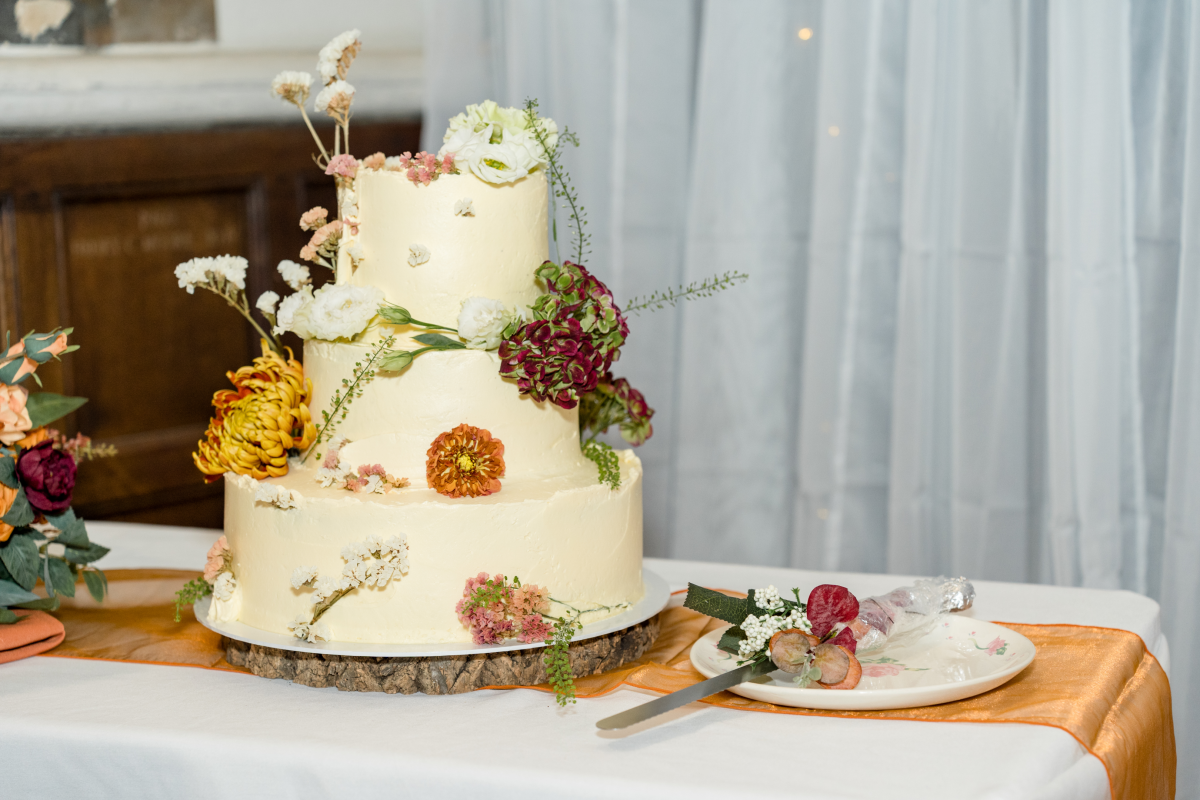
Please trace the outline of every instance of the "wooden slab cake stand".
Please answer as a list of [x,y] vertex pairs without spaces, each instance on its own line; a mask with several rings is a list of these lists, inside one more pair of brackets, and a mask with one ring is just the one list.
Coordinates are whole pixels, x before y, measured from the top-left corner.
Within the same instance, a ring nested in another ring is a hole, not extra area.
[[[547,682],[543,643],[525,644],[510,642],[489,647],[462,643],[419,645],[396,645],[331,642],[313,644],[236,622],[211,621],[206,617],[211,598],[204,598],[194,605],[195,617],[205,626],[222,635],[228,661],[262,677],[283,679],[311,687],[334,687],[344,691],[370,691],[392,693],[457,694],[491,686],[531,686]],[[578,678],[617,668],[642,656],[659,634],[659,614],[671,598],[669,586],[661,577],[644,569],[645,594],[642,599],[621,613],[585,626],[568,648],[573,674]]]
[[[346,656],[284,650],[248,643],[225,637],[227,660],[233,665],[246,667],[257,676],[279,678],[312,687],[335,687],[339,690],[394,693],[457,694],[491,686],[532,686],[548,681],[543,659],[544,648],[453,656],[397,657]],[[572,643],[569,648],[571,667],[576,678],[611,670],[640,657],[648,649],[659,633],[659,618],[656,616],[620,631]]]

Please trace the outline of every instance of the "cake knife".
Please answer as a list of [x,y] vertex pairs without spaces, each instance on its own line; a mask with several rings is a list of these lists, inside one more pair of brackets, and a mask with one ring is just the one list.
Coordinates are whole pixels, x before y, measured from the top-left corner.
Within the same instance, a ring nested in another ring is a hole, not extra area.
[[601,720],[596,723],[597,727],[603,730],[616,730],[625,728],[649,719],[771,672],[778,668],[769,660],[745,665],[715,677],[703,681]]

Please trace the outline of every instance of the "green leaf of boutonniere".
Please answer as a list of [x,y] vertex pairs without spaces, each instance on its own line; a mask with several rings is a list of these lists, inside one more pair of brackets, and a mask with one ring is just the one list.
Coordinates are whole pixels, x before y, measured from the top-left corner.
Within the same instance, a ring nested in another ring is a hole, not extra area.
[[16,607],[26,609],[52,611],[56,610],[60,604],[60,599],[57,596],[53,597],[39,597],[32,601],[16,604]]
[[685,607],[735,625],[740,625],[752,611],[752,606],[748,599],[731,597],[728,595],[689,583],[687,596],[684,603]]
[[80,548],[72,547],[68,547],[63,556],[65,560],[71,563],[80,565],[85,564],[89,564],[101,558],[109,552],[109,548],[104,547],[95,543],[89,543],[86,547]]
[[15,613],[6,608],[0,608],[0,625],[5,624],[14,624],[19,618]]
[[30,416],[33,427],[41,427],[59,419],[74,411],[87,402],[87,398],[65,396],[48,392],[30,393],[26,407]]
[[6,545],[0,548],[0,558],[16,583],[26,590],[31,590],[35,584],[38,577],[40,556],[37,543],[32,536],[14,533]]
[[1,521],[16,528],[28,525],[34,520],[35,514],[23,490],[18,490],[12,505],[7,513],[0,517]]
[[13,457],[0,457],[0,483],[10,488],[18,488],[19,484],[16,475],[16,459]]
[[14,582],[9,580],[0,580],[0,606],[13,606],[22,603],[40,599],[38,596],[20,586]]
[[740,653],[740,643],[748,637],[740,626],[735,625],[724,632],[718,644],[718,649],[735,655]]
[[444,335],[435,333],[426,333],[413,337],[416,341],[427,346],[442,349],[465,349],[466,345],[462,342],[456,341]]

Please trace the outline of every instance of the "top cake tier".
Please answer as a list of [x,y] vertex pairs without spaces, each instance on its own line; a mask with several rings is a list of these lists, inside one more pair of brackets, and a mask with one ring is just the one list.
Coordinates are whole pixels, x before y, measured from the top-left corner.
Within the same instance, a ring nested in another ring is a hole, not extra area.
[[[464,299],[471,297],[493,298],[510,306],[527,307],[540,295],[533,272],[548,258],[547,183],[540,170],[511,184],[495,185],[484,182],[468,172],[443,176],[427,185],[415,184],[398,171],[359,169],[353,187],[360,223],[357,235],[346,238],[344,245],[356,242],[362,247],[363,259],[354,269],[343,245],[338,266],[338,282],[379,287],[389,301],[407,308],[415,318],[436,324],[454,326]],[[414,265],[409,257],[421,248],[428,250],[428,260]],[[469,201],[470,214],[461,213],[466,202],[455,211],[460,201]]]

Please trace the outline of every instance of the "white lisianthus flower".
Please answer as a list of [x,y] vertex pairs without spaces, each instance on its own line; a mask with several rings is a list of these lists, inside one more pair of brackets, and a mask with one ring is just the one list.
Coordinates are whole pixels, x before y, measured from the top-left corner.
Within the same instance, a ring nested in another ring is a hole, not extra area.
[[312,78],[308,72],[288,71],[282,71],[272,81],[272,92],[285,101],[302,107],[309,97]]
[[274,315],[280,298],[278,294],[273,291],[266,291],[260,295],[256,303],[257,309],[266,315]]
[[294,589],[299,589],[315,580],[317,576],[318,572],[317,568],[312,566],[301,566],[294,569],[291,578],[291,584]]
[[418,243],[414,243],[409,246],[410,253],[407,260],[411,266],[418,266],[429,261],[431,256],[431,251],[424,245]]
[[471,127],[463,127],[453,132],[447,131],[445,142],[436,155],[439,159],[450,153],[458,154],[468,147],[485,145],[491,143],[493,129],[493,125],[486,125],[478,131]]
[[313,295],[313,300],[307,307],[308,324],[315,338],[330,340],[353,337],[362,332],[375,316],[384,298],[382,290],[372,286],[354,286],[347,284],[326,284]]
[[309,269],[305,266],[293,261],[285,259],[278,263],[277,270],[287,284],[295,291],[299,291],[302,287],[311,283],[311,279]]
[[517,317],[516,311],[506,306],[500,301],[488,298],[472,297],[463,301],[458,321],[459,336],[466,341],[468,348],[480,350],[493,350],[500,346],[504,329]]
[[504,144],[525,152],[529,158],[543,168],[547,166],[549,161],[544,149],[531,132],[526,130],[510,132],[506,131],[503,140]]
[[526,148],[502,143],[498,144],[469,144],[457,153],[455,159],[457,163],[465,161],[470,171],[483,181],[494,184],[501,184],[514,182],[526,176],[541,163]]
[[278,308],[273,332],[277,335],[290,331],[304,339],[316,338],[310,327],[308,310],[314,298],[311,286],[304,286],[302,289],[283,299]]

